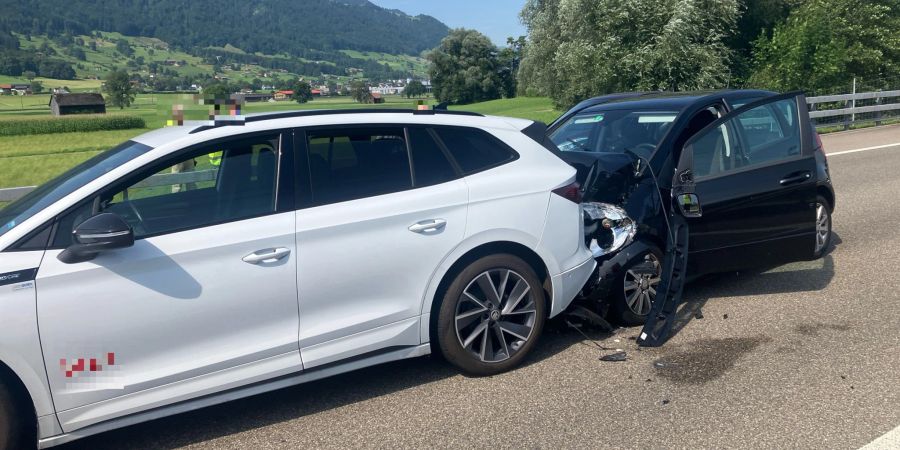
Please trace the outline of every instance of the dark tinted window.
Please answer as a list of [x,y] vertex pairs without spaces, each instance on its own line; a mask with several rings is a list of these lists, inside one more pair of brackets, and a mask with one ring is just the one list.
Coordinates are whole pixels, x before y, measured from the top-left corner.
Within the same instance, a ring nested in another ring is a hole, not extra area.
[[335,130],[315,130],[308,132],[308,144],[310,176],[314,204],[324,204],[340,202],[396,192],[412,188],[412,184],[409,160],[403,128],[362,128],[354,129],[342,128]]
[[435,128],[436,132],[464,173],[471,173],[495,166],[514,159],[516,155],[507,147],[485,132],[477,129],[469,128]]
[[410,128],[408,132],[411,148],[416,187],[427,186],[442,183],[456,178],[456,173],[451,163],[427,130],[419,128]]

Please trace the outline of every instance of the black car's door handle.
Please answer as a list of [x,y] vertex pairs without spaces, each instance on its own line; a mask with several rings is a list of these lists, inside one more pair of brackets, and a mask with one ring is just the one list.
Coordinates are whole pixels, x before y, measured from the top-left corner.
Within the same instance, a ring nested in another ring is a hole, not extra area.
[[806,171],[798,174],[791,174],[780,180],[780,184],[783,186],[802,182],[810,179],[811,175],[810,171]]

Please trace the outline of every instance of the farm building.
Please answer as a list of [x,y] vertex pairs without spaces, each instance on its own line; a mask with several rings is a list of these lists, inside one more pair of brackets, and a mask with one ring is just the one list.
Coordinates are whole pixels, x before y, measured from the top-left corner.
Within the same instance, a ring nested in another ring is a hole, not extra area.
[[31,84],[15,84],[0,84],[0,94],[5,95],[28,95],[32,94]]
[[52,94],[49,104],[52,114],[56,116],[72,114],[102,114],[106,112],[105,103],[104,99],[101,94],[93,93],[85,93],[81,94]]
[[276,91],[274,94],[274,99],[277,101],[288,100],[293,96],[294,92],[293,90],[279,90],[281,91]]
[[372,92],[371,95],[372,103],[379,104],[385,103],[385,100],[382,95],[378,92]]
[[229,97],[234,100],[242,103],[259,102],[265,102],[273,99],[273,94],[267,93],[245,93],[241,93],[233,94]]

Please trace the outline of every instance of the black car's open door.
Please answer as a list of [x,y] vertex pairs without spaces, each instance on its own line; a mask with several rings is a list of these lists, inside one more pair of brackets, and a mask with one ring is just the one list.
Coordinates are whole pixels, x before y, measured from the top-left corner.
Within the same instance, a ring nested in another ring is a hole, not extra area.
[[688,269],[692,275],[775,265],[785,262],[811,258],[815,249],[816,167],[812,132],[804,96],[800,92],[773,96],[744,106],[712,123],[686,142],[674,177],[669,221],[671,229],[657,298],[639,341],[640,345],[655,346],[664,343],[671,329]]

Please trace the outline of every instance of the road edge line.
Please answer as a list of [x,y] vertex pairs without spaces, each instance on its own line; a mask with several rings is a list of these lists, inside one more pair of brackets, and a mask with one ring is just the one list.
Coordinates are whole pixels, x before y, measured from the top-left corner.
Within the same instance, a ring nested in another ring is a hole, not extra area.
[[900,142],[896,143],[888,144],[876,146],[857,149],[842,151],[831,153],[825,153],[828,157],[860,152],[872,150],[882,149],[892,147],[900,146]]
[[877,438],[859,449],[860,450],[892,450],[900,448],[900,425],[892,430]]

